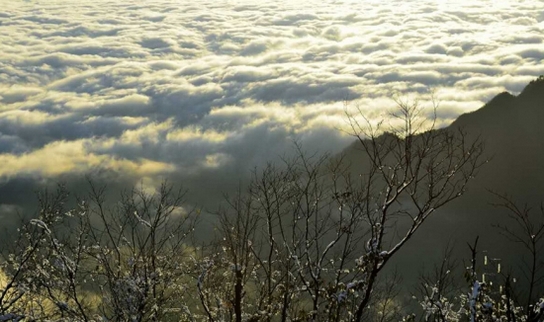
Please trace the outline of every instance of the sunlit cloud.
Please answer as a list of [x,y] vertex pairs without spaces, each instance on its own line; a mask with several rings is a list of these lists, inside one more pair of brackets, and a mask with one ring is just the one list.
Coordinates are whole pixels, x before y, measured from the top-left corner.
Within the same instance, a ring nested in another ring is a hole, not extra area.
[[84,173],[98,167],[121,172],[134,179],[168,174],[198,182],[197,177],[222,176],[231,181],[249,173],[249,169],[288,152],[293,141],[301,141],[310,150],[338,152],[350,142],[346,114],[361,112],[374,121],[387,116],[385,112],[394,105],[393,96],[419,97],[424,101],[433,93],[440,102],[438,125],[446,126],[460,114],[475,110],[495,95],[506,90],[517,94],[528,81],[544,72],[544,19],[542,2],[496,1],[481,0],[467,1],[277,1],[268,3],[251,1],[219,2],[201,1],[197,4],[169,0],[141,1],[34,1],[7,1],[0,16],[0,163],[0,182],[26,176],[55,178],[65,173]]

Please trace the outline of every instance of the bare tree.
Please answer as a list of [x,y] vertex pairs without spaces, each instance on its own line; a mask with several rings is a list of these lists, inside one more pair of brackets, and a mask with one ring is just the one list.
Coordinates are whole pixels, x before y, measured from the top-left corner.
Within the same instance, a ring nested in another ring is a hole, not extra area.
[[386,322],[395,317],[395,282],[388,282],[383,273],[385,266],[435,211],[464,193],[466,186],[482,164],[483,145],[478,139],[472,140],[461,130],[434,128],[434,122],[424,122],[420,106],[398,101],[397,113],[393,115],[400,124],[384,131],[383,124],[374,127],[369,121],[361,124],[358,117],[347,115],[360,152],[356,158],[348,155],[340,157],[310,155],[296,144],[296,156],[255,171],[250,184],[227,196],[225,206],[217,211],[217,241],[211,245],[198,247],[190,242],[195,223],[192,209],[185,209],[184,193],[164,184],[156,194],[146,194],[139,188],[122,195],[120,201],[113,206],[107,206],[105,188],[90,183],[90,196],[79,200],[76,208],[68,211],[61,207],[44,206],[40,217],[30,222],[31,232],[24,234],[28,251],[20,251],[7,271],[11,280],[0,302],[3,312],[12,312],[9,297],[17,300],[16,284],[24,280],[20,272],[32,271],[31,279],[37,293],[53,305],[41,311],[51,320],[89,321],[99,319],[111,321],[155,321],[180,320],[237,321],[359,321],[373,319]]
[[[507,196],[496,193],[493,194],[500,200],[495,205],[508,211],[509,218],[511,219],[512,225],[497,225],[502,235],[512,242],[522,246],[523,251],[529,256],[520,255],[521,259],[521,274],[525,277],[526,285],[523,289],[525,293],[521,297],[524,302],[524,309],[527,322],[538,321],[544,317],[544,307],[534,306],[544,295],[542,289],[544,285],[544,274],[541,272],[544,267],[544,260],[541,254],[544,246],[544,206],[541,205],[537,213],[526,204],[520,205]],[[506,282],[508,290],[511,290],[509,278]],[[510,298],[515,294],[509,294]]]
[[[544,298],[538,298],[543,294],[534,294],[532,301],[527,302],[526,297],[539,289],[534,286],[525,285],[518,289],[524,296],[516,296],[516,278],[512,277],[512,273],[505,273],[501,266],[501,259],[489,257],[487,252],[478,250],[478,237],[473,243],[468,245],[470,250],[470,261],[466,265],[465,277],[469,287],[458,289],[448,296],[444,296],[444,288],[439,285],[452,285],[451,274],[443,275],[444,265],[435,273],[434,277],[424,279],[423,292],[424,297],[420,298],[424,313],[423,320],[428,321],[449,321],[453,322],[464,321],[478,322],[485,321],[493,322],[504,321],[513,322],[520,321],[541,322],[544,318]],[[511,238],[515,237],[522,241],[524,236],[508,227],[507,237]],[[502,202],[507,202],[510,211],[523,209],[516,206],[506,197],[500,196]],[[412,314],[410,320],[415,320],[415,314]],[[513,216],[518,216],[522,212],[518,212]]]
[[[135,189],[123,194],[119,202],[110,208],[106,206],[106,189],[89,182],[91,190],[88,198],[78,200],[77,208],[66,210],[63,206],[67,196],[63,189],[52,198],[41,198],[41,214],[26,225],[20,236],[26,249],[15,253],[18,260],[5,269],[11,280],[4,288],[2,300],[2,313],[13,312],[10,298],[30,293],[39,296],[43,309],[33,315],[29,320],[86,321],[105,320],[112,321],[166,321],[170,316],[177,320],[191,311],[183,305],[188,264],[188,258],[191,252],[190,237],[194,229],[195,217],[192,210],[183,208],[185,195],[182,190],[177,191],[165,183],[156,194],[147,194],[141,189]],[[11,291],[18,284],[18,294]],[[27,308],[23,314],[29,316]]]
[[2,252],[3,259],[1,263],[3,278],[0,297],[0,316],[2,321],[35,320],[39,317],[46,317],[50,315],[51,306],[42,295],[44,291],[43,285],[39,281],[38,275],[43,272],[42,259],[48,248],[50,231],[46,222],[53,222],[56,214],[63,213],[67,197],[67,193],[63,186],[59,185],[53,194],[46,190],[38,196],[41,206],[37,218],[23,221],[18,229],[18,233],[13,241],[6,244]]
[[[366,197],[368,206],[364,213],[370,227],[371,237],[368,243],[371,247],[363,260],[367,274],[362,284],[360,297],[353,320],[360,322],[371,298],[373,287],[380,272],[395,253],[399,251],[433,212],[462,195],[470,179],[476,175],[477,171],[485,161],[482,157],[483,144],[479,139],[469,140],[468,135],[461,130],[453,129],[435,129],[433,120],[429,128],[425,128],[426,121],[421,115],[422,111],[418,104],[398,101],[398,112],[396,116],[402,121],[400,126],[389,130],[390,134],[382,134],[381,124],[374,128],[369,121],[364,126],[354,117],[350,118],[353,131],[359,141],[364,153],[368,158],[368,170],[363,180],[369,182],[370,188]],[[407,218],[408,225],[390,225],[400,218]],[[376,253],[380,256],[370,256]]]
[[420,299],[423,313],[422,320],[426,322],[442,322],[455,321],[459,320],[461,307],[456,303],[455,298],[461,290],[456,284],[454,275],[456,265],[456,261],[453,257],[453,249],[452,244],[448,244],[444,252],[443,258],[439,264],[435,265],[433,270],[429,273],[423,273],[420,278],[420,284],[417,290]]
[[[207,280],[199,280],[201,298],[204,306],[210,308],[214,303],[226,303],[232,313],[220,315],[221,307],[208,315],[210,320],[220,320],[219,316],[228,316],[227,320],[334,321],[360,321],[364,318],[377,318],[375,308],[378,302],[379,276],[386,264],[408,241],[432,213],[465,192],[466,185],[485,161],[482,157],[483,145],[479,139],[470,140],[463,131],[451,129],[434,129],[433,121],[426,129],[419,105],[397,102],[401,127],[389,128],[388,134],[367,122],[363,125],[354,117],[350,117],[353,134],[358,140],[362,153],[349,164],[344,158],[310,155],[297,146],[298,156],[279,165],[269,165],[260,172],[256,172],[250,186],[235,197],[228,210],[221,214],[220,236],[224,251],[216,257],[228,262],[233,269],[227,274],[224,265],[204,266]],[[234,287],[229,291],[217,292],[219,286],[212,282],[214,274],[233,277],[224,287]]]

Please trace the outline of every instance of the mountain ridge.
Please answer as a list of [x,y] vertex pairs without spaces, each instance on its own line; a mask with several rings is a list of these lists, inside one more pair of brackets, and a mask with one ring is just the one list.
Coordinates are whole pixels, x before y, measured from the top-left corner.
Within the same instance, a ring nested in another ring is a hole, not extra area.
[[[432,267],[433,263],[440,260],[445,248],[453,242],[456,246],[454,257],[465,258],[467,254],[465,245],[479,236],[481,250],[487,250],[495,257],[503,258],[506,270],[514,265],[519,256],[516,246],[504,238],[494,226],[511,223],[505,211],[492,205],[498,201],[491,191],[509,196],[517,203],[538,206],[544,199],[544,123],[544,75],[529,83],[519,95],[515,96],[507,92],[500,93],[478,110],[461,115],[447,127],[440,130],[461,129],[468,134],[468,139],[478,137],[485,142],[485,155],[491,160],[482,167],[462,197],[445,206],[430,217],[395,259],[393,266],[401,267],[406,280],[415,281],[424,264]],[[363,153],[357,147],[360,143],[355,141],[342,153],[349,162],[360,166],[365,163]],[[421,260],[421,255],[427,259]]]
[[[472,112],[460,115],[449,127],[460,127],[471,128],[476,127],[493,128],[498,125],[491,123],[491,121],[506,123],[517,120],[531,123],[538,117],[544,117],[544,76],[541,76],[527,84],[519,95],[515,96],[508,92],[503,92],[497,95],[482,107]],[[529,111],[537,115],[528,115]]]

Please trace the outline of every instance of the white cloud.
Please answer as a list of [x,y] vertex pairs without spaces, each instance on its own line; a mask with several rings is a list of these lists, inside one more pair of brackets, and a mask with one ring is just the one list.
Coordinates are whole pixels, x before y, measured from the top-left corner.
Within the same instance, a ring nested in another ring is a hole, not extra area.
[[308,149],[337,150],[350,140],[340,129],[345,126],[344,101],[351,107],[358,105],[370,118],[381,118],[385,107],[392,106],[391,95],[425,94],[433,87],[442,103],[439,124],[446,125],[461,113],[474,110],[503,89],[518,93],[528,81],[542,73],[544,28],[541,2],[475,0],[470,2],[425,0],[421,1],[279,1],[258,3],[242,0],[233,2],[201,1],[197,4],[170,0],[118,1],[34,0],[30,2],[13,1],[4,3],[0,19],[0,160],[11,167],[1,167],[0,177],[11,178],[30,173],[51,177],[101,167],[125,171],[131,176],[146,176],[171,171],[181,178],[222,175],[233,180],[253,166],[284,153],[293,139],[300,139],[308,145]]
[[129,174],[145,176],[170,172],[175,168],[173,166],[163,162],[158,162],[141,158],[135,161],[123,160],[119,160],[107,155],[98,155],[88,150],[88,147],[93,144],[87,140],[67,141],[56,141],[31,152],[18,155],[9,154],[9,153],[0,154],[0,162],[3,166],[0,169],[0,178],[5,180],[18,175],[29,176],[54,176],[72,172],[83,173],[97,167],[103,167],[107,169],[111,169]]

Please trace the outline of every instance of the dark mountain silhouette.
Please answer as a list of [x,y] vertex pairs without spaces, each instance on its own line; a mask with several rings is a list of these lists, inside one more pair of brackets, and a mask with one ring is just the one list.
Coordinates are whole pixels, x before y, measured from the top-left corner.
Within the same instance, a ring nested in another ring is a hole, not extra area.
[[[465,195],[441,209],[424,224],[421,229],[399,254],[394,263],[403,271],[405,280],[414,283],[422,265],[430,269],[434,263],[438,261],[448,243],[454,241],[456,249],[455,257],[469,259],[467,243],[480,236],[480,250],[487,250],[491,256],[502,258],[505,267],[517,267],[520,262],[519,246],[512,243],[499,233],[498,224],[511,224],[505,211],[492,205],[500,200],[489,191],[507,195],[520,204],[526,203],[535,207],[535,214],[539,212],[539,204],[544,201],[544,77],[542,76],[528,84],[522,92],[516,96],[506,92],[500,94],[476,111],[462,115],[447,128],[452,129],[461,128],[471,137],[480,136],[485,142],[485,153],[489,161],[470,184]],[[354,164],[361,164],[362,153],[356,148],[360,143],[355,143],[344,151],[346,158]]]
[[486,143],[486,153],[491,156],[491,162],[483,169],[475,181],[473,190],[467,196],[468,201],[481,195],[483,187],[501,193],[507,193],[519,201],[537,205],[544,199],[544,78],[543,76],[533,81],[516,97],[508,93],[503,93],[497,96],[482,108],[474,112],[462,115],[449,126],[462,128],[472,135],[481,135]]
[[525,89],[517,96],[506,93],[499,94],[482,108],[474,112],[462,115],[450,125],[450,128],[460,127],[472,135],[481,135],[486,143],[486,152],[491,158],[491,162],[484,168],[474,182],[474,188],[467,196],[469,200],[476,197],[480,197],[481,190],[488,189],[501,193],[507,193],[521,202],[526,202],[538,205],[544,197],[544,123],[544,78],[542,76],[527,85]]
[[478,180],[479,184],[493,178],[484,175],[501,170],[509,170],[504,173],[500,173],[503,180],[513,180],[508,183],[516,187],[500,185],[495,188],[510,191],[514,194],[521,193],[526,196],[529,191],[518,184],[520,178],[528,177],[532,179],[524,184],[535,184],[539,181],[538,187],[542,187],[541,183],[544,173],[542,169],[544,158],[544,127],[542,123],[544,119],[544,76],[532,81],[517,97],[507,93],[501,93],[482,108],[474,112],[462,115],[449,127],[462,127],[473,135],[480,134],[485,139],[488,153],[493,154],[493,161],[488,168]]

